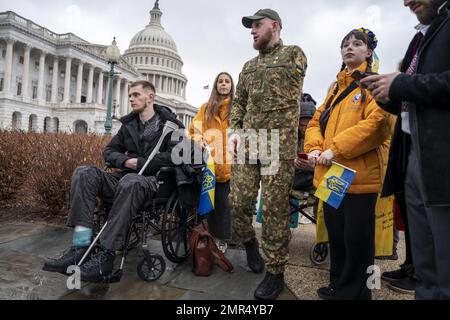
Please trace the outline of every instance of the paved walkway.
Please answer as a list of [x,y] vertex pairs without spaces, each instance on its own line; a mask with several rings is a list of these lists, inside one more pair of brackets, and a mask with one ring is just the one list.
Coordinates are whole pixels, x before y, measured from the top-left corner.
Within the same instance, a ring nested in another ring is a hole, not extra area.
[[[252,300],[254,290],[265,275],[251,273],[246,264],[245,251],[229,249],[226,254],[236,269],[231,275],[216,267],[210,277],[197,277],[191,271],[189,262],[177,265],[166,260],[167,268],[163,276],[155,282],[148,283],[137,277],[136,268],[142,257],[142,250],[138,248],[132,251],[125,263],[124,274],[120,283],[108,285],[90,284],[83,284],[82,289],[77,291],[68,290],[66,284],[67,277],[56,273],[45,272],[41,270],[45,258],[57,256],[72,244],[72,229],[39,223],[8,223],[0,225],[0,299],[132,299],[157,300],[161,299],[180,300]],[[320,266],[315,266],[308,256],[315,239],[315,225],[301,225],[293,231],[290,246],[290,259],[285,274],[286,288],[278,299],[285,300],[299,299],[304,300],[318,299],[315,289],[328,284],[329,266],[328,261]],[[383,281],[380,289],[373,292],[373,298],[379,300],[398,300],[413,299],[412,295],[399,294],[387,288]],[[375,261],[382,271],[397,269],[404,259],[404,243],[403,238],[399,244],[400,259],[396,261]],[[160,241],[154,240],[150,244],[151,251],[163,255]],[[258,237],[261,233],[260,224],[255,224]]]
[[[124,274],[120,283],[107,285],[91,284],[83,284],[81,290],[75,291],[68,290],[66,286],[67,277],[59,274],[42,271],[41,268],[46,257],[56,257],[71,244],[72,230],[67,228],[51,226],[43,224],[21,223],[13,223],[0,226],[0,299],[100,299],[141,299],[152,300],[156,299],[185,300],[246,300],[253,299],[253,292],[265,274],[253,274],[246,265],[245,250],[228,250],[226,254],[236,269],[232,274],[226,273],[216,266],[212,275],[208,277],[197,277],[191,271],[189,262],[177,265],[166,260],[167,266],[166,271],[162,277],[155,282],[148,283],[142,280],[137,276],[136,267],[142,256],[142,252],[139,248],[132,251],[126,261]],[[160,241],[153,240],[150,246],[151,250],[164,256]],[[279,299],[288,300],[296,299],[290,290],[286,288]]]

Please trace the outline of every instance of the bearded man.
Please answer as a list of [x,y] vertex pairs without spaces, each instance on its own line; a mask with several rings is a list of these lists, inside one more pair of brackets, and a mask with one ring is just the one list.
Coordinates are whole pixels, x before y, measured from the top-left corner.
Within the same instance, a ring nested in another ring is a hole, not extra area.
[[[261,9],[253,15],[242,19],[243,25],[251,30],[254,50],[259,51],[259,55],[245,64],[240,75],[230,117],[230,128],[235,132],[229,136],[228,151],[235,156],[241,155],[241,147],[245,154],[245,163],[232,164],[231,190],[233,229],[238,238],[245,245],[248,265],[253,272],[260,273],[264,271],[264,262],[259,252],[259,246],[252,224],[255,208],[254,204],[261,182],[262,190],[263,211],[262,232],[262,248],[267,258],[267,271],[265,277],[256,289],[253,296],[258,299],[275,299],[284,288],[284,271],[288,258],[288,248],[290,235],[289,224],[290,209],[289,204],[289,192],[291,188],[295,171],[294,160],[297,156],[297,132],[299,117],[299,105],[307,63],[306,56],[298,46],[285,46],[280,38],[282,23],[278,13],[270,9]],[[243,140],[249,132],[256,132],[259,145],[256,151],[250,147],[251,142]],[[271,138],[271,146],[265,145],[262,138],[266,132]],[[270,149],[270,164],[264,157],[264,148]],[[279,147],[271,137],[279,133]]]

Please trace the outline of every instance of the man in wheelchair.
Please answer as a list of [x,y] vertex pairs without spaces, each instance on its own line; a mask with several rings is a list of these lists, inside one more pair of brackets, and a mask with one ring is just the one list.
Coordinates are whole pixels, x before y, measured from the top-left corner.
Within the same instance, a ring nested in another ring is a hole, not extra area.
[[149,81],[137,81],[132,84],[129,91],[129,100],[133,111],[121,119],[122,125],[118,132],[112,139],[103,152],[104,160],[120,170],[110,173],[96,167],[78,167],[72,177],[70,195],[70,212],[67,225],[74,228],[73,245],[58,259],[46,261],[42,270],[53,272],[66,273],[67,268],[72,265],[77,265],[85,254],[92,241],[94,220],[93,216],[98,197],[105,203],[111,206],[107,220],[107,224],[100,237],[100,244],[101,248],[98,252],[87,257],[80,267],[82,281],[91,282],[98,282],[112,273],[115,256],[115,251],[121,249],[123,245],[132,220],[143,203],[153,195],[156,191],[155,179],[151,178],[163,167],[174,166],[171,154],[178,141],[173,141],[172,134],[167,134],[155,155],[141,175],[138,174],[144,166],[148,157],[156,147],[162,135],[165,124],[169,121],[182,129],[184,126],[170,109],[154,104],[155,94],[155,88]]

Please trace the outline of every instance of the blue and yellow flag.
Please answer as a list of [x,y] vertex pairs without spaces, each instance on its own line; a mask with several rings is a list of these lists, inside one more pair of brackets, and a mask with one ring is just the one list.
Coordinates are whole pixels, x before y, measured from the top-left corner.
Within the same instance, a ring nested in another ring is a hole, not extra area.
[[215,189],[216,181],[214,161],[208,149],[208,153],[207,164],[203,170],[202,187],[197,213],[201,216],[205,215],[214,210],[215,196]]
[[316,191],[315,196],[320,199],[327,203],[335,209],[339,208],[340,205],[351,184],[352,183],[356,173],[356,171],[341,165],[333,161],[333,164],[325,175],[319,186]]

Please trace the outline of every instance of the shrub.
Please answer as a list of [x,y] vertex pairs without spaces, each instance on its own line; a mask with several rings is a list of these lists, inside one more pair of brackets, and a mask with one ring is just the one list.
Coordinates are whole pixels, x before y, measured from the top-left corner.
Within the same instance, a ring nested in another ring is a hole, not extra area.
[[35,134],[31,136],[33,141],[31,151],[33,153],[31,158],[32,168],[30,174],[30,181],[34,190],[36,195],[36,199],[48,209],[49,213],[57,215],[66,215],[68,210],[68,205],[70,182],[73,172],[78,166],[91,165],[102,167],[104,162],[102,154],[104,148],[110,138],[96,135],[90,135],[68,134],[63,133],[61,134]]
[[0,130],[0,201],[7,200],[13,198],[23,184],[28,174],[31,165],[29,155],[28,153],[30,148],[29,142],[26,133],[18,131],[8,131]]

